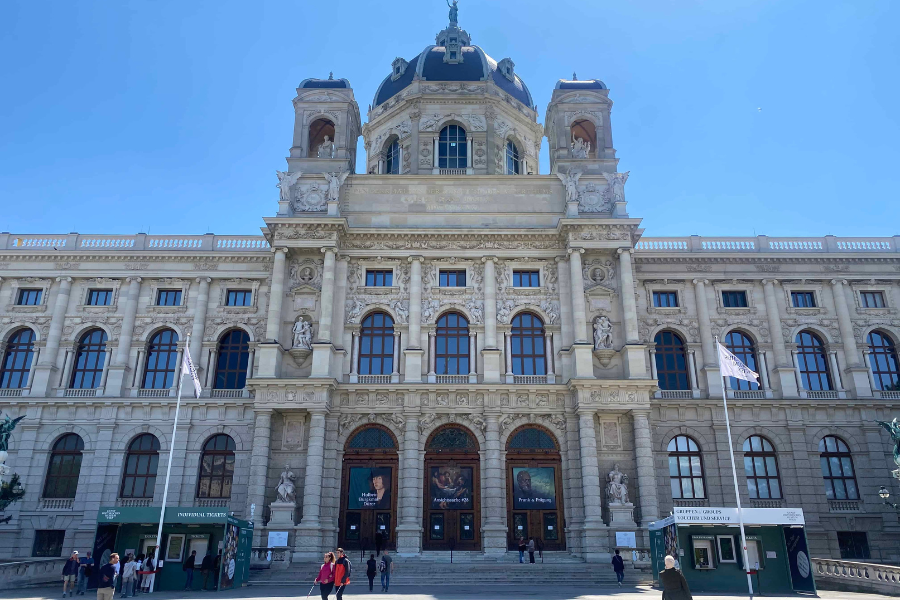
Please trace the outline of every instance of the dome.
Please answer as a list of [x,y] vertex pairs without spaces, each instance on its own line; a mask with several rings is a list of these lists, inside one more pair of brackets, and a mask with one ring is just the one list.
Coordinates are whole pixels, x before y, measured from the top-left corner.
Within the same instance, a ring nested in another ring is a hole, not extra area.
[[590,90],[605,90],[609,88],[601,81],[596,79],[586,80],[569,80],[559,79],[555,86],[555,89]]
[[328,79],[323,79],[309,78],[302,81],[298,88],[299,89],[307,89],[338,88],[349,89],[350,85],[348,79],[337,79],[336,81],[330,73]]
[[396,95],[409,86],[415,77],[422,80],[434,82],[472,82],[490,80],[502,90],[529,108],[533,106],[532,98],[526,85],[518,75],[507,76],[498,67],[498,62],[488,55],[477,45],[460,46],[462,62],[450,63],[444,61],[446,47],[434,45],[426,47],[423,52],[409,61],[404,70],[397,78],[390,74],[383,80],[376,93],[373,106],[377,107]]

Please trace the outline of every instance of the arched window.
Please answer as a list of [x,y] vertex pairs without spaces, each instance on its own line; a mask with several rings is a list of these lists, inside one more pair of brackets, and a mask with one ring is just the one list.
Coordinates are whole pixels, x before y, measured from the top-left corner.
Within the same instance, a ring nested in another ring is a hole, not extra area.
[[76,351],[75,360],[71,381],[70,388],[75,389],[93,389],[99,387],[105,362],[107,335],[102,329],[92,329],[82,336]]
[[448,125],[441,130],[439,137],[438,151],[439,153],[439,168],[467,168],[467,138],[465,129],[457,125]]
[[400,174],[400,151],[399,140],[395,138],[385,149],[385,174]]
[[743,445],[745,470],[750,498],[755,499],[782,499],[782,493],[776,453],[773,446],[766,438],[754,435],[745,440]]
[[554,451],[558,450],[557,446],[553,438],[547,433],[541,429],[534,427],[520,429],[507,443],[508,450],[545,450]]
[[825,487],[826,497],[830,500],[858,500],[859,497],[851,453],[845,442],[836,436],[826,436],[819,442],[820,464]]
[[[756,349],[751,338],[739,331],[732,331],[727,334],[725,338],[725,344],[728,349],[750,369],[758,373],[756,354]],[[730,382],[732,389],[737,390],[758,390],[759,386],[757,382],[752,382],[731,377]]]
[[355,434],[347,444],[347,449],[363,449],[367,450],[382,449],[396,449],[396,445],[392,436],[385,430],[379,427],[368,427]]
[[82,453],[84,446],[82,438],[75,433],[68,433],[59,438],[53,446],[43,492],[42,498],[61,498],[68,499],[75,498],[82,460]]
[[333,122],[324,118],[315,119],[310,125],[309,130],[309,147],[308,156],[314,158],[333,158],[334,154],[333,149],[335,141],[335,126]]
[[572,138],[569,142],[573,149],[573,158],[595,158],[597,155],[597,148],[596,129],[593,123],[588,120],[583,119],[574,121],[570,127]]
[[201,457],[197,494],[197,498],[230,498],[234,471],[235,457],[234,451],[236,447],[233,439],[225,434],[217,434],[210,438],[204,445]]
[[176,332],[170,329],[166,329],[155,334],[148,344],[145,368],[142,384],[142,389],[168,389],[173,386],[175,373],[177,366],[177,351],[178,336]]
[[220,338],[216,363],[216,375],[214,389],[241,389],[245,387],[250,354],[249,347],[249,333],[239,329],[234,329],[227,332]]
[[536,315],[527,312],[516,315],[512,320],[511,337],[511,351],[513,375],[547,375],[545,347],[544,328],[542,320]]
[[521,173],[521,165],[518,148],[512,140],[507,140],[506,145],[506,174],[511,175],[517,175]]
[[34,353],[34,346],[36,337],[34,331],[28,328],[23,328],[13,333],[9,339],[0,369],[0,389],[14,389],[27,387],[29,375]]
[[145,433],[137,436],[129,445],[125,461],[125,465],[119,498],[153,498],[157,473],[160,445],[158,439],[152,434]]
[[432,435],[425,449],[429,452],[469,452],[478,450],[478,444],[470,432],[460,427],[448,426],[440,429]]
[[704,481],[703,462],[699,447],[693,439],[687,436],[680,435],[673,438],[668,444],[670,480],[673,499],[701,499],[706,497]]
[[804,389],[810,391],[833,390],[824,344],[817,335],[809,331],[802,331],[796,337],[797,351],[796,356]]
[[467,319],[458,313],[446,313],[437,320],[436,335],[435,372],[439,375],[460,375],[469,373],[469,332]]
[[688,372],[686,350],[684,342],[680,336],[671,331],[661,331],[654,337],[655,347],[655,356],[658,384],[661,390],[690,390],[690,380]]
[[387,375],[393,373],[394,335],[393,320],[389,315],[379,312],[368,315],[363,321],[360,332],[359,375]]
[[871,331],[867,337],[867,341],[870,353],[869,360],[873,378],[877,390],[886,391],[900,391],[900,368],[898,368],[898,358],[894,342],[884,333],[880,331]]

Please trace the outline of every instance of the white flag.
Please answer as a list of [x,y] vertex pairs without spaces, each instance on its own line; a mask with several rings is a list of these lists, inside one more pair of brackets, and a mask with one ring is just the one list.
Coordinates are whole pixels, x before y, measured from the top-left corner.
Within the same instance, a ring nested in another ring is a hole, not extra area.
[[189,348],[186,346],[184,350],[183,365],[183,371],[182,375],[189,374],[192,379],[196,398],[199,398],[201,394],[202,388],[198,378],[196,370],[191,358]]
[[758,379],[759,375],[748,367],[732,353],[721,344],[717,343],[720,367],[722,376],[730,376],[739,379],[758,383]]

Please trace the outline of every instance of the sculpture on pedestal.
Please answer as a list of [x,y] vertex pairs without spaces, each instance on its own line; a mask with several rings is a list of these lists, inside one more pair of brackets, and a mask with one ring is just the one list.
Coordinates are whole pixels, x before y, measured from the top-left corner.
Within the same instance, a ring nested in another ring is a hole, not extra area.
[[302,172],[284,172],[276,170],[276,174],[279,181],[276,187],[280,189],[280,201],[291,202],[291,188],[302,175]]
[[581,138],[577,138],[573,136],[573,141],[571,146],[573,158],[586,159],[590,151],[591,145],[590,141],[586,141]]
[[601,350],[612,349],[613,344],[612,335],[612,325],[608,317],[604,315],[595,319],[593,324],[594,332],[594,350]]
[[629,504],[627,485],[628,477],[619,470],[619,465],[615,464],[613,470],[607,475],[606,496],[609,504]]
[[349,175],[349,171],[341,173],[332,172],[330,173],[322,173],[328,183],[327,198],[327,202],[337,202],[339,199],[340,189],[347,176]]
[[312,324],[301,317],[295,323],[292,329],[293,338],[292,343],[292,348],[298,348],[311,350],[312,328]]
[[603,173],[609,183],[605,193],[611,202],[625,202],[624,193],[624,185],[629,177],[630,171],[622,173]]
[[575,169],[571,169],[565,174],[557,173],[557,177],[562,181],[565,186],[566,192],[566,202],[577,202],[580,194],[577,188],[578,180],[582,174],[581,171]]
[[317,150],[317,158],[332,158],[334,153],[334,143],[330,139],[328,135],[324,135],[324,140],[319,146]]
[[453,0],[452,3],[448,0],[447,1],[448,7],[450,8],[449,15],[449,19],[450,23],[454,24],[458,22],[458,5],[457,7],[458,2],[457,0]]
[[296,494],[294,480],[295,477],[288,464],[285,465],[285,470],[281,473],[279,482],[276,490],[278,502],[287,503],[296,503]]

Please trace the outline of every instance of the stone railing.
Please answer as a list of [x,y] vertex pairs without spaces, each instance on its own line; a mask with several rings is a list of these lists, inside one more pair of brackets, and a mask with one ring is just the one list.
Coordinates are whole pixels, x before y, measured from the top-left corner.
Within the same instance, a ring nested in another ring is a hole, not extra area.
[[74,506],[74,498],[40,498],[38,504],[38,510],[44,510],[67,511],[72,510]]
[[62,569],[68,557],[59,558],[36,558],[15,562],[0,563],[0,590],[6,590],[55,583],[60,580]]
[[753,237],[726,237],[716,238],[697,236],[663,238],[643,237],[635,244],[635,249],[640,252],[657,252],[736,253],[857,253],[861,252],[878,253],[900,253],[900,236],[871,238],[839,237],[834,236],[789,238],[783,237],[771,237],[762,235]]
[[832,559],[812,558],[816,586],[820,589],[825,589],[856,592],[872,592],[896,596],[900,595],[900,567]]
[[283,547],[274,548],[266,547],[255,547],[251,548],[250,569],[267,569],[271,568],[288,567],[291,560],[292,553],[290,549]]
[[271,248],[263,236],[223,236],[211,234],[199,235],[151,235],[142,233],[131,235],[84,235],[75,233],[62,235],[32,235],[0,233],[0,250],[54,250],[71,252],[124,251],[224,251],[228,252],[267,251]]
[[830,513],[853,513],[862,512],[860,507],[861,501],[859,500],[834,500],[829,500]]

